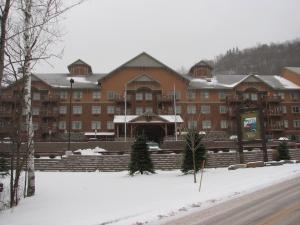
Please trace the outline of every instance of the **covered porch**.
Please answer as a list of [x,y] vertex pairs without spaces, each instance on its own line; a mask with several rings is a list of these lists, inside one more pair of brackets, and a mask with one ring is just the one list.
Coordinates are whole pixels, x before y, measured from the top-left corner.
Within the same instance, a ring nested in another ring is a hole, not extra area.
[[126,137],[127,138],[134,138],[138,135],[142,135],[143,134],[147,137],[148,141],[154,141],[158,143],[162,141],[165,136],[170,136],[175,135],[175,126],[178,132],[180,132],[183,121],[180,115],[157,115],[153,113],[146,113],[141,115],[117,115],[114,117],[114,121],[116,138]]

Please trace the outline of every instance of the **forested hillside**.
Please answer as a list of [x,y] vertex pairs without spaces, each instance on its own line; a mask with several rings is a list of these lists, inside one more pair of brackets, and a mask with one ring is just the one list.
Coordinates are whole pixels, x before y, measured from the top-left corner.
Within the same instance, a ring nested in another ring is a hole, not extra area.
[[300,38],[295,40],[282,43],[278,44],[267,44],[257,45],[256,47],[240,50],[238,48],[234,48],[227,51],[226,54],[217,56],[214,65],[214,73],[219,74],[247,74],[252,73],[269,75],[270,74],[280,74],[283,67],[289,66],[300,67]]

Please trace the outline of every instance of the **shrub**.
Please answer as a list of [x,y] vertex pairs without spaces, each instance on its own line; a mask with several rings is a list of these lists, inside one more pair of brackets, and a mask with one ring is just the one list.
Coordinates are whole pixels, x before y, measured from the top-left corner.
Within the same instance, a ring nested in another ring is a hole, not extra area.
[[288,148],[287,143],[286,141],[282,141],[277,148],[277,149],[279,156],[279,160],[290,160],[290,157]]
[[50,159],[54,159],[56,156],[52,154],[50,155],[49,156]]
[[35,154],[34,157],[36,158],[40,158],[40,155],[39,154]]

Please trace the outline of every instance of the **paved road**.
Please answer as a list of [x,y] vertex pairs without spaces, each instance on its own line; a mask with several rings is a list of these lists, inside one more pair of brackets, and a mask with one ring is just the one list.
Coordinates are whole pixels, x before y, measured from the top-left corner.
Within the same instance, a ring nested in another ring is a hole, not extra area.
[[185,216],[176,220],[167,222],[163,225],[300,225],[300,177],[260,190],[251,194],[246,195],[239,198],[228,201],[202,211]]

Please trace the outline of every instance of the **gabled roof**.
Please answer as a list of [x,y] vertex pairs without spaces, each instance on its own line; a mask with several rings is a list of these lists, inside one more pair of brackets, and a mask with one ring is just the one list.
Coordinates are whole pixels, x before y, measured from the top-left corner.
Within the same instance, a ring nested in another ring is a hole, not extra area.
[[300,67],[285,67],[285,69],[287,69],[299,75],[300,75]]
[[[141,115],[115,115],[114,118],[113,122],[116,123],[125,123],[126,120],[126,123],[143,123],[147,122],[152,123],[174,123],[176,119],[177,124],[178,123],[182,123],[183,121],[183,120],[180,115],[176,115],[176,117],[173,115],[157,115],[153,113],[145,113]],[[152,119],[148,121],[147,120],[143,120],[143,117],[147,117],[148,116],[152,117]]]
[[109,73],[104,77],[101,79],[103,79],[111,75],[117,71],[123,68],[132,68],[141,67],[160,68],[164,68],[170,71],[176,75],[186,80],[188,80],[187,78],[174,70],[161,62],[153,57],[147,53],[146,52],[142,52],[142,53],[138,55],[130,60],[126,62]]
[[192,69],[195,67],[210,67],[208,68],[213,69],[213,67],[207,62],[203,60],[200,61],[191,67],[190,72],[191,74]]
[[252,79],[252,81],[256,80],[265,83],[265,84],[273,89],[278,90],[289,90],[293,89],[298,90],[300,89],[300,86],[299,86],[288,80],[280,76],[274,75],[216,75],[211,79],[203,79],[199,78],[195,79],[192,79],[189,85],[190,89],[231,89],[235,87],[241,83]]
[[98,80],[102,77],[106,75],[104,74],[94,74],[91,76],[70,76],[70,74],[66,73],[48,73],[50,74],[44,73],[38,73],[33,75],[40,80],[54,88],[70,88],[70,80],[71,78],[75,81],[73,85],[73,89],[98,88]]
[[77,65],[83,65],[88,67],[89,68],[89,72],[92,73],[92,69],[91,66],[82,60],[80,59],[77,60],[69,65],[68,68],[69,72],[70,70],[70,68]]

